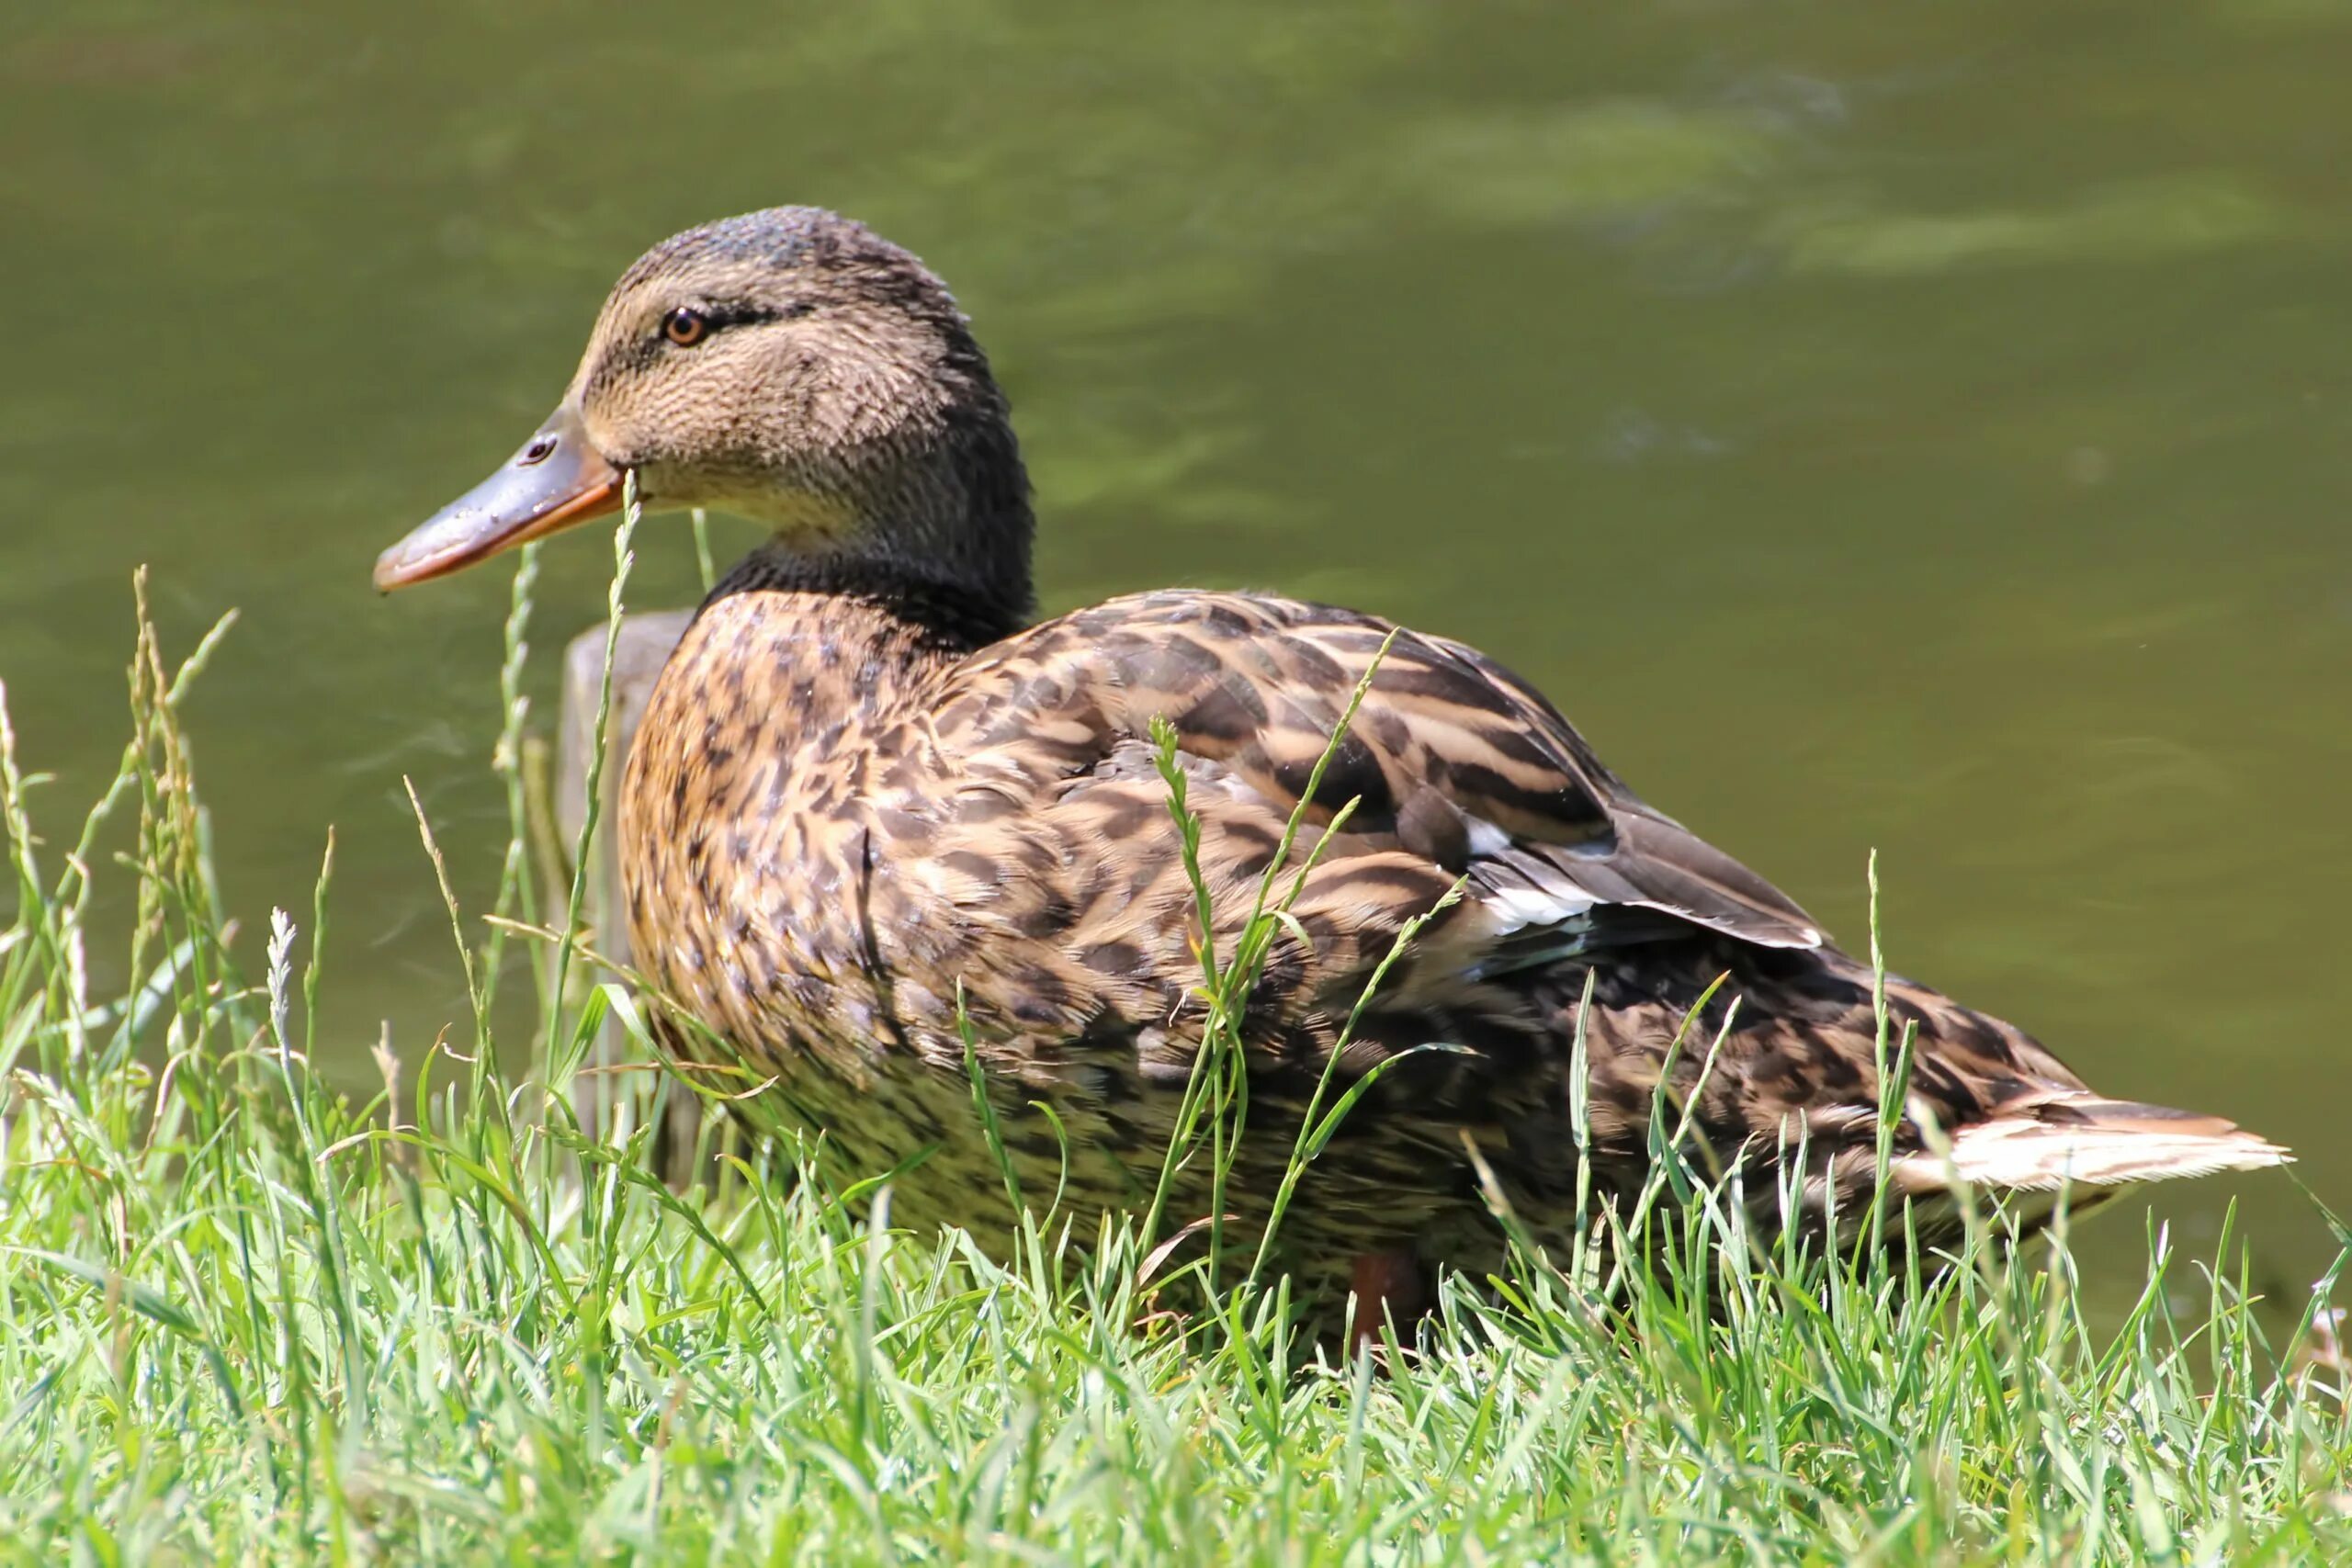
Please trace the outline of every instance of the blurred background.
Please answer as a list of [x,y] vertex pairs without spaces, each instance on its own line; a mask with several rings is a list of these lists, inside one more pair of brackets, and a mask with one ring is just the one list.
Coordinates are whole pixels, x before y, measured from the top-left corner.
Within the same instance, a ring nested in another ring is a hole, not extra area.
[[[243,617],[192,705],[200,776],[253,970],[271,905],[306,909],[328,823],[340,834],[326,1039],[357,1084],[381,1020],[410,1055],[463,1009],[448,934],[399,783],[415,777],[471,911],[487,906],[505,818],[492,773],[503,565],[385,601],[368,585],[375,552],[507,456],[560,393],[606,285],[640,249],[689,222],[786,200],[836,206],[917,250],[957,288],[1013,398],[1039,491],[1046,608],[1163,583],[1245,584],[1351,603],[1479,644],[1546,688],[1636,789],[1786,886],[1852,945],[1866,942],[1866,855],[1880,852],[1890,963],[2034,1029],[2103,1089],[2225,1113],[2296,1146],[2320,1195],[2352,1195],[2344,1119],[2352,758],[2352,157],[2347,0],[2183,0],[2178,4],[1453,4],[1220,0],[1132,9],[956,0],[670,7],[17,1],[0,51],[0,246],[11,310],[0,396],[0,671],[52,836],[67,831],[121,750],[132,567],[144,561],[175,650],[232,605]],[[2168,1190],[2157,1215],[2205,1250],[2238,1201],[2262,1288],[2291,1301],[2335,1250],[2309,1202],[2279,1178]],[[593,535],[548,551],[530,680],[548,729],[561,643],[601,614],[610,551]],[[696,596],[686,527],[662,519],[641,535],[638,606]],[[2097,1227],[2105,1247],[2143,1245],[2130,1217]]]

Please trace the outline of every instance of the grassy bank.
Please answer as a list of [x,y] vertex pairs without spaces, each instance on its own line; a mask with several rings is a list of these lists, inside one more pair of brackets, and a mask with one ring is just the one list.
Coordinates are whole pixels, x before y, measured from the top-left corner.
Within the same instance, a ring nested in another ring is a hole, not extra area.
[[[1660,1201],[1651,1218],[1690,1263],[1619,1282],[1523,1255],[1505,1281],[1449,1285],[1419,1353],[1324,1365],[1282,1328],[1278,1291],[1229,1290],[1218,1314],[1163,1314],[1136,1283],[1150,1238],[1121,1232],[1082,1256],[1048,1224],[1000,1261],[961,1239],[905,1237],[779,1163],[679,1200],[644,1174],[633,1142],[591,1139],[571,1115],[586,1041],[618,998],[578,955],[548,965],[546,1027],[502,1055],[486,1022],[502,944],[534,939],[453,911],[453,957],[481,1007],[424,1060],[380,1059],[381,1094],[337,1096],[311,1070],[315,998],[335,982],[334,889],[231,941],[177,709],[207,651],[176,665],[141,637],[122,775],[88,817],[29,784],[7,733],[0,797],[19,908],[0,945],[0,1554],[28,1562],[662,1558],[831,1562],[2352,1561],[2352,1429],[2314,1298],[2256,1310],[2232,1253],[2192,1259],[2151,1240],[2143,1292],[2120,1324],[2088,1324],[2064,1236],[2012,1258],[1984,1234],[1934,1282],[1776,1251],[1717,1277],[1705,1260],[1748,1250],[1731,1205]],[[500,904],[524,925],[565,922],[533,904],[524,783],[510,766],[516,831]],[[135,911],[127,937],[90,918],[98,885]],[[509,635],[512,698],[528,605],[527,566]]]

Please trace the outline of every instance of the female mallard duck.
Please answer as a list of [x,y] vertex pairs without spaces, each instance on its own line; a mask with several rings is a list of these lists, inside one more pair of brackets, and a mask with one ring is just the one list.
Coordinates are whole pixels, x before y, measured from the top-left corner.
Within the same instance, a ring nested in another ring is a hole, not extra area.
[[[1495,1249],[1479,1163],[1539,1240],[1572,1233],[1578,1205],[1570,1066],[1583,993],[1593,1184],[1600,1200],[1640,1188],[1653,1104],[1682,1101],[1719,1159],[1770,1170],[1803,1155],[1799,1202],[1858,1207],[1874,1183],[1879,1094],[1872,976],[1776,888],[1634,796],[1541,694],[1475,649],[1355,612],[1255,594],[1162,590],[1031,625],[1031,495],[1001,392],[950,293],[913,255],[831,212],[783,208],[692,229],[653,248],[619,278],[561,405],[502,470],[383,554],[375,579],[386,590],[439,576],[617,507],[628,470],[650,506],[726,508],[776,530],[711,593],[662,674],[626,769],[618,826],[636,949],[650,983],[772,1084],[743,1106],[763,1122],[817,1127],[854,1169],[898,1174],[892,1213],[913,1224],[996,1224],[1007,1201],[972,1096],[959,1004],[1024,1186],[1105,1211],[1148,1201],[1201,1035],[1199,916],[1151,733],[1172,728],[1216,930],[1229,945],[1364,671],[1378,667],[1306,809],[1316,826],[1356,802],[1306,880],[1248,1006],[1249,1111],[1225,1198],[1243,1223],[1264,1215],[1331,1052],[1340,1088],[1426,1042],[1373,1085],[1308,1173],[1277,1238],[1310,1290],[1354,1285],[1389,1308],[1408,1308],[1429,1265],[1486,1266]],[[1896,1191],[2047,1192],[2278,1164],[2285,1151],[2222,1120],[2100,1097],[2027,1034],[1912,982],[1887,982],[1893,1028],[1916,1030],[1916,1061],[1890,1168]],[[1408,921],[1436,911],[1348,1032],[1350,1013]],[[1205,1178],[1176,1197],[1180,1219],[1207,1211]],[[1776,1183],[1754,1180],[1760,1220],[1778,1223]]]

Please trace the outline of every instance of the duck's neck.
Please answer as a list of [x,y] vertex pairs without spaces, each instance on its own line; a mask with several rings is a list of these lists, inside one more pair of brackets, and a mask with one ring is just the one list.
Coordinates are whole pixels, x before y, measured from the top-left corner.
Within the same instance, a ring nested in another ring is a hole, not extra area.
[[799,488],[828,517],[820,528],[797,527],[781,516],[779,536],[741,562],[714,591],[711,603],[740,592],[763,592],[853,601],[871,615],[903,624],[922,643],[961,653],[1002,637],[1028,623],[1035,608],[1030,570],[1034,525],[1029,483],[1002,400],[982,370],[965,397],[951,403],[921,439],[896,438],[876,443],[853,460],[836,460]]
[[752,551],[726,575],[704,602],[704,615],[734,595],[774,594],[802,602],[794,611],[843,626],[867,627],[870,635],[908,656],[961,656],[1019,630],[1030,618],[1032,603],[1025,570],[1014,584],[978,583],[900,559],[842,554],[810,556],[778,539]]

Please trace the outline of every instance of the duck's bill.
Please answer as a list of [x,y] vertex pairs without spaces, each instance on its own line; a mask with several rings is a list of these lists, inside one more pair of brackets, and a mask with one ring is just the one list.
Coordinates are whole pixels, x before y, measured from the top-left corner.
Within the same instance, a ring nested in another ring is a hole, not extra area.
[[575,412],[560,409],[510,461],[483,482],[426,521],[380,556],[373,571],[376,587],[387,591],[453,573],[510,547],[619,509],[624,478],[588,440]]

